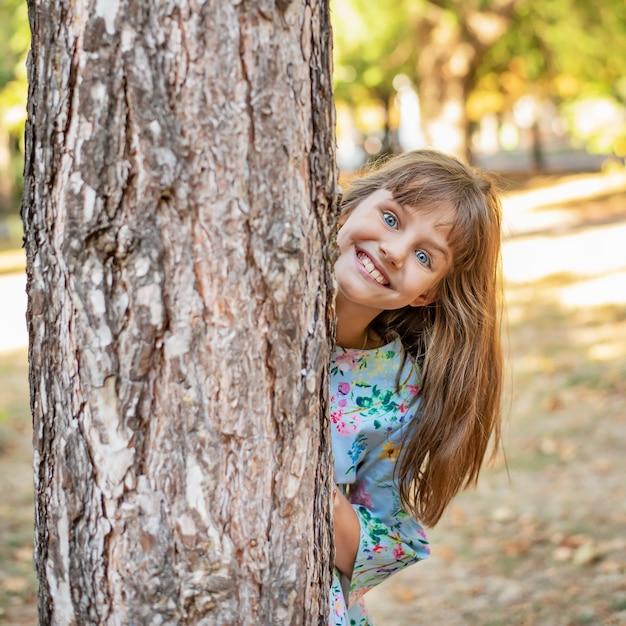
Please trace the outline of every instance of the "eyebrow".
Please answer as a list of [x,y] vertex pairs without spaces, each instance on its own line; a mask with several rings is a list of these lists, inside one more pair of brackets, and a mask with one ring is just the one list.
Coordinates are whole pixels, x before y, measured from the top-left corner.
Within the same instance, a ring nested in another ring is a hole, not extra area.
[[[436,241],[429,237],[425,237],[425,242],[444,256],[447,261],[451,257],[447,247],[441,245]],[[395,208],[399,208],[404,214],[410,213],[414,215],[415,211],[409,211],[409,209],[392,198],[383,201],[383,205],[386,202]],[[455,222],[439,222],[433,226],[436,228],[443,226],[453,226]]]
[[448,251],[447,248],[443,247],[434,240],[426,237],[425,242],[431,247],[435,249],[442,254],[445,258],[445,259],[449,259],[450,256]]
[[[409,205],[402,205],[396,200],[392,198],[387,199],[382,201],[382,204],[388,203],[395,208],[401,209],[404,213],[415,214],[419,209],[416,208]],[[455,222],[440,222],[435,224],[435,228],[442,226],[453,226]]]

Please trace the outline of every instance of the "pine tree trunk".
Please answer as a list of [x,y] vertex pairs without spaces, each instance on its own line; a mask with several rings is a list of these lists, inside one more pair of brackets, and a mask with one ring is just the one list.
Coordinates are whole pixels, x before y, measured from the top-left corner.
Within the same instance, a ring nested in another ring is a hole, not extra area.
[[[423,45],[417,66],[417,73],[423,133],[429,146],[434,148],[466,159],[469,152],[467,127],[466,102],[467,96],[465,74],[471,61],[465,57],[471,57],[474,52],[468,43],[461,40],[458,27],[450,26],[445,29],[438,25],[429,23],[423,26]],[[458,67],[451,61],[463,57],[461,61],[457,61]],[[433,34],[435,28],[438,32],[438,37]]]
[[424,136],[430,146],[472,161],[471,144],[471,123],[468,118],[466,106],[469,97],[474,88],[480,63],[491,46],[502,36],[509,24],[518,0],[503,0],[476,8],[472,3],[456,2],[451,4],[442,0],[429,0],[425,9],[424,19],[418,21],[416,34],[421,46],[416,71]]
[[302,0],[144,0],[89,0],[69,3],[58,0],[28,0],[33,44],[28,64],[29,90],[23,217],[26,236],[30,379],[36,499],[36,564],[39,580],[39,611],[41,624],[216,624],[324,624],[327,609],[331,533],[329,525],[330,446],[326,430],[327,367],[332,327],[332,202],[335,187],[330,28],[327,3]]

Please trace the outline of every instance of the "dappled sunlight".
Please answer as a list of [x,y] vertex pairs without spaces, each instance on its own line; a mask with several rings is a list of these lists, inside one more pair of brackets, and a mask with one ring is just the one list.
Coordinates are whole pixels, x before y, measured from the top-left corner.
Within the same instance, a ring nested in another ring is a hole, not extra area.
[[558,236],[552,235],[540,235],[506,241],[503,246],[503,271],[505,280],[509,283],[528,283],[544,279],[554,274],[569,273],[584,278],[594,277],[611,272],[626,270],[626,223],[594,227]]
[[26,276],[23,272],[0,276],[0,302],[3,303],[2,324],[0,324],[0,355],[29,346],[25,316],[27,304],[26,285]]
[[626,187],[626,171],[620,170],[612,172],[571,176],[506,195],[503,200],[505,240],[502,253],[504,279],[508,288],[507,295],[509,321],[516,323],[525,315],[524,309],[515,306],[516,302],[531,301],[543,289],[547,290],[555,301],[570,310],[582,307],[626,303],[626,213],[624,191]]
[[554,360],[546,355],[537,353],[527,353],[519,356],[516,360],[516,373],[535,373],[539,372],[548,373],[554,371]]
[[626,333],[623,333],[617,344],[618,339],[614,338],[610,342],[594,345],[589,348],[588,354],[591,359],[598,361],[607,361],[626,358]]
[[[624,207],[624,193],[611,198],[607,224],[596,221],[603,218],[602,207],[592,206],[587,215],[582,208],[586,203],[582,202],[569,208],[528,211],[523,220],[518,209],[516,228],[518,232],[535,233],[506,239],[503,245],[503,273],[507,289],[508,319],[510,323],[520,323],[528,314],[527,307],[532,307],[542,292],[548,293],[555,303],[571,311],[586,307],[596,307],[606,305],[626,305],[626,221],[616,211],[616,207]],[[578,180],[558,184],[554,187],[566,190],[566,194],[582,193],[586,187]],[[599,191],[598,180],[615,182],[620,177],[602,176],[589,176],[588,192]],[[510,222],[511,205],[505,202],[505,222]],[[539,189],[528,193],[545,194],[548,189]],[[551,189],[546,198],[554,197]],[[546,228],[539,228],[542,223]]]
[[[578,225],[581,220],[580,212],[571,204],[576,203],[580,206],[587,206],[585,202],[623,192],[626,187],[626,170],[618,170],[614,172],[566,176],[556,181],[546,180],[543,186],[528,188],[507,193],[503,198],[503,232],[505,237],[512,237],[544,231],[548,232],[552,230],[563,231]],[[607,209],[607,202],[600,206],[594,206],[594,215],[586,218],[596,218]],[[626,207],[621,203],[622,217],[626,212]]]
[[626,305],[626,270],[621,272],[598,278],[582,281],[577,284],[568,286],[558,290],[558,297],[560,302],[567,307],[574,308],[588,306],[596,306],[608,304],[622,304]]
[[506,194],[503,204],[506,213],[531,211],[548,206],[577,201],[587,200],[596,197],[622,191],[626,188],[626,170],[617,170],[612,172],[592,174],[588,173],[564,177],[559,181],[548,180],[545,185],[530,188]]
[[[507,362],[517,383],[525,392],[534,387],[549,393],[569,387],[599,387],[619,385],[626,389],[624,383],[619,383],[626,375],[626,271],[587,280],[577,280],[570,274],[554,275],[545,280],[520,286],[509,286],[507,290],[506,319]],[[621,286],[611,284],[613,280]]]

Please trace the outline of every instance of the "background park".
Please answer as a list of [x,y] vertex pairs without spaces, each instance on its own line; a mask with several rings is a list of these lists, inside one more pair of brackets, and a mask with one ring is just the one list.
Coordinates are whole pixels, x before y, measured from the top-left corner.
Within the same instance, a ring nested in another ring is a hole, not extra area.
[[[433,558],[399,574],[368,594],[368,606],[377,626],[436,624],[453,626],[626,624],[626,484],[624,480],[626,435],[626,4],[617,0],[515,0],[462,2],[454,0],[334,0],[331,4],[334,39],[334,83],[337,120],[337,159],[344,185],[364,162],[394,152],[428,146],[457,154],[496,174],[504,194],[503,270],[506,288],[505,342],[508,374],[503,455],[484,474],[477,490],[460,495],[431,534]],[[36,578],[32,564],[33,512],[31,421],[28,397],[25,275],[19,211],[23,162],[26,85],[25,61],[30,40],[26,4],[19,0],[0,0],[0,465],[0,624],[36,624]]]

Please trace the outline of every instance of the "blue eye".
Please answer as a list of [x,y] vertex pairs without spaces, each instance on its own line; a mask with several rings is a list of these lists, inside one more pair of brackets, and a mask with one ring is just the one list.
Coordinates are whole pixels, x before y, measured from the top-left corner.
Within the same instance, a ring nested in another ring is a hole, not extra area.
[[422,251],[421,249],[416,251],[416,257],[418,261],[419,262],[423,265],[430,268],[431,266],[431,259],[429,255],[423,250]]
[[383,218],[385,222],[389,227],[394,228],[396,227],[398,223],[397,219],[394,214],[386,211],[383,214]]

